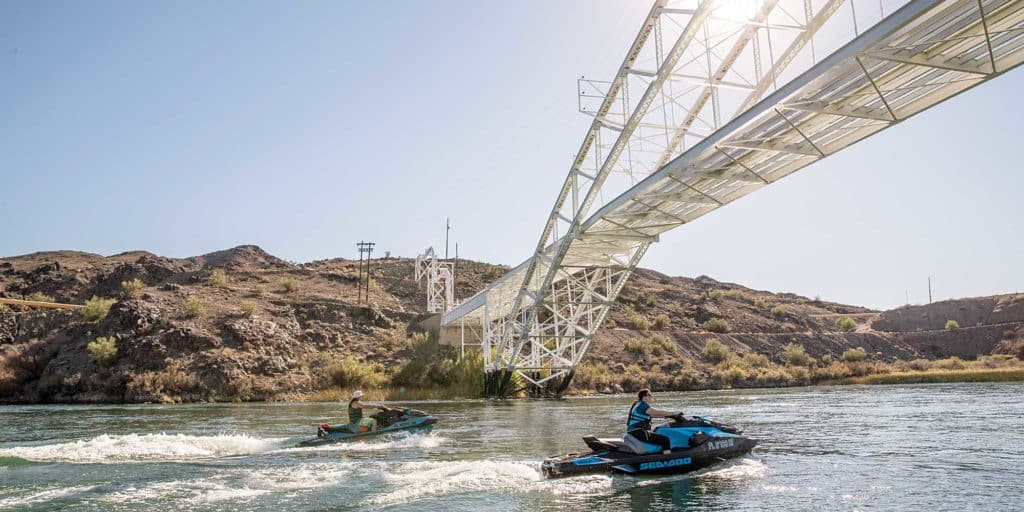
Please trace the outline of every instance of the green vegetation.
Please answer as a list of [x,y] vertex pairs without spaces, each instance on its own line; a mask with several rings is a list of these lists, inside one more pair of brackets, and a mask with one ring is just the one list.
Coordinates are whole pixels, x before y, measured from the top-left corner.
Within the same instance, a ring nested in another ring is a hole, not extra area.
[[732,357],[732,354],[729,348],[715,338],[707,340],[703,349],[703,354],[705,358],[713,364],[717,364],[726,361]]
[[134,298],[138,296],[141,290],[145,288],[145,283],[138,278],[126,281],[122,281],[121,284],[122,294],[128,298]]
[[670,323],[670,318],[665,314],[660,314],[655,317],[654,321],[654,325],[657,330],[664,330],[669,327]]
[[839,318],[834,322],[837,328],[844,332],[849,332],[853,331],[856,327],[856,323],[853,319],[849,317],[844,316]]
[[490,282],[495,280],[502,276],[505,270],[501,267],[495,266],[487,269],[484,274],[484,279]]
[[243,315],[247,317],[251,317],[255,316],[258,311],[258,306],[255,302],[249,301],[244,301],[239,305]]
[[726,333],[731,331],[731,327],[724,319],[718,318],[712,318],[702,323],[702,328],[708,331],[716,333]]
[[783,305],[777,305],[772,307],[770,311],[771,315],[776,318],[784,316],[788,313],[788,309]]
[[864,348],[859,347],[850,349],[844,351],[841,357],[844,362],[858,362],[863,361],[867,359],[867,354]]
[[468,354],[460,359],[454,348],[440,345],[436,338],[417,332],[408,341],[412,354],[410,358],[391,378],[391,385],[400,388],[441,388],[446,389],[449,397],[476,397],[483,395],[483,359],[481,354],[476,353]]
[[708,290],[702,293],[702,298],[709,300],[716,300],[722,297],[723,293],[721,290],[713,289],[712,290]]
[[785,345],[784,352],[784,358],[788,366],[811,366],[816,362],[813,358],[807,354],[803,346],[793,343]]
[[626,341],[623,346],[624,350],[637,356],[642,356],[648,354],[658,357],[663,355],[675,353],[677,349],[676,345],[673,341],[666,337],[658,334],[654,334],[648,338],[634,338]]
[[647,318],[639,314],[634,314],[629,317],[630,327],[634,330],[647,331],[650,327],[650,323]]
[[945,330],[950,331],[956,330],[960,327],[958,322],[952,319],[947,321],[945,324]]
[[651,352],[655,356],[660,356],[663,354],[670,354],[675,352],[677,348],[676,344],[668,338],[659,334],[655,334],[648,338],[647,342]]
[[41,292],[33,292],[26,296],[24,300],[39,302],[48,302],[50,303],[55,302],[54,298]]
[[350,356],[343,359],[330,361],[326,367],[326,373],[332,385],[343,388],[378,388],[389,382],[382,366],[378,364],[369,364],[357,361]]
[[93,364],[103,367],[110,367],[117,359],[117,348],[115,339],[112,337],[99,337],[87,344],[87,351],[89,358]]
[[295,292],[298,288],[297,282],[292,279],[286,279],[281,283],[282,287],[282,291],[285,293],[291,293]]
[[115,299],[110,299],[93,296],[91,299],[87,300],[82,310],[83,318],[88,322],[96,323],[105,318],[113,304],[117,302]]
[[228,288],[229,282],[228,277],[226,273],[223,269],[218,268],[213,270],[210,274],[209,279],[209,284],[216,288],[224,289]]
[[205,313],[205,303],[198,296],[190,295],[183,304],[181,308],[181,315],[185,318],[199,318]]
[[765,300],[761,298],[758,298],[754,300],[753,305],[757,308],[763,310],[768,309],[769,303]]
[[645,355],[647,352],[647,344],[643,340],[636,338],[628,340],[627,339],[624,343],[623,347],[625,351],[633,354],[639,356]]

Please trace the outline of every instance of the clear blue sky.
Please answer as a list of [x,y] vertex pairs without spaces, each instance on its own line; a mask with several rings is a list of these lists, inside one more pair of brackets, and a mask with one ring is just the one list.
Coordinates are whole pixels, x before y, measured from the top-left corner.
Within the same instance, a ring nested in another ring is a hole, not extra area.
[[[450,217],[462,257],[515,265],[529,254],[590,119],[576,113],[576,77],[608,77],[617,67],[649,4],[611,0],[502,2],[74,2],[6,0],[0,6],[0,256],[66,248],[108,254],[137,249],[180,258],[250,242],[293,261],[356,256],[354,243],[364,238],[397,255],[412,256],[431,243],[444,249],[444,217]],[[749,286],[877,307],[927,300],[926,277],[932,274],[936,298],[1024,291],[1024,174],[1021,169],[1024,70],[1018,69],[663,237],[641,264],[672,275],[705,275]]]

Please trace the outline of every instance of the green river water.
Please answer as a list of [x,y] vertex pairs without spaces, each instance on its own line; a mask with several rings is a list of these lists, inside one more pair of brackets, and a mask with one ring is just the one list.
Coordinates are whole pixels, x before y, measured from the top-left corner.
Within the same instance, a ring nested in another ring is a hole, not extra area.
[[852,386],[657,394],[656,406],[736,424],[761,442],[751,455],[693,474],[668,477],[591,476],[545,480],[538,470],[544,456],[582,450],[584,434],[621,435],[629,396],[513,401],[438,401],[407,403],[439,418],[434,432],[319,448],[293,448],[295,442],[314,434],[313,423],[343,414],[343,403],[174,405],[0,406],[0,510],[414,510],[451,512],[461,510],[547,510],[570,511],[641,510],[1024,510],[1024,382],[891,386]]

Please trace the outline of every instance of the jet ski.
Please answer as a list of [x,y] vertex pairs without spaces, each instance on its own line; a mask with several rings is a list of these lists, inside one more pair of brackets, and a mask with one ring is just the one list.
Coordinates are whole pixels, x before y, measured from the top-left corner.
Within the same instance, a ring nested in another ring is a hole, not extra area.
[[671,421],[655,428],[654,432],[668,437],[671,441],[671,452],[663,455],[661,446],[643,442],[628,434],[620,439],[600,439],[594,436],[586,436],[582,438],[591,451],[546,458],[542,464],[542,471],[549,478],[608,471],[631,474],[649,474],[682,473],[697,470],[727,459],[741,456],[751,451],[758,441],[743,436],[741,431],[734,427],[696,416],[687,418],[680,414],[668,417]]
[[317,431],[317,437],[298,442],[297,447],[315,446],[364,439],[399,431],[416,432],[422,432],[429,431],[437,419],[419,410],[394,407],[369,415],[377,421],[377,429],[372,431],[362,431],[358,425],[348,424],[333,426],[326,423],[319,425]]

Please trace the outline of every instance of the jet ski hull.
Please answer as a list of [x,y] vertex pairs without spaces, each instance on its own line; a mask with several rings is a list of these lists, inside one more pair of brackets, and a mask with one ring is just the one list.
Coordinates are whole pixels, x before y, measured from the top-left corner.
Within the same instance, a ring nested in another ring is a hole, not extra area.
[[731,458],[739,457],[750,452],[758,444],[756,440],[738,436],[713,438],[698,446],[686,449],[676,449],[669,453],[637,454],[611,450],[594,451],[548,458],[542,464],[542,472],[549,477],[559,477],[602,472],[614,472],[630,474],[677,474],[698,470]]
[[590,435],[583,438],[592,451],[546,458],[542,464],[542,472],[549,477],[556,477],[601,472],[615,472],[633,474],[685,473],[706,467],[727,459],[747,455],[756,445],[758,441],[746,437],[735,427],[714,422],[706,418],[695,417],[688,419],[680,415],[671,417],[675,421],[658,427],[655,432],[668,438],[672,449],[669,453],[662,453],[659,446],[642,442],[629,435],[621,439],[599,439]]
[[429,432],[437,420],[433,417],[416,411],[408,410],[417,415],[403,415],[390,425],[382,426],[375,430],[363,432],[357,430],[351,425],[345,425],[329,430],[316,437],[299,442],[296,446],[303,447],[316,446],[363,440],[386,434],[398,432]]

